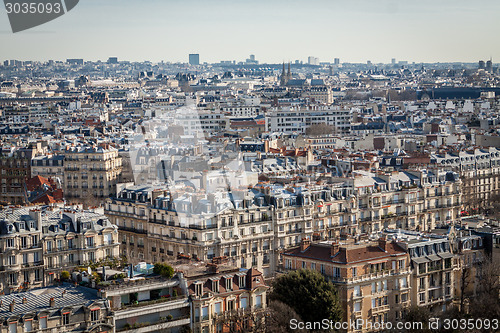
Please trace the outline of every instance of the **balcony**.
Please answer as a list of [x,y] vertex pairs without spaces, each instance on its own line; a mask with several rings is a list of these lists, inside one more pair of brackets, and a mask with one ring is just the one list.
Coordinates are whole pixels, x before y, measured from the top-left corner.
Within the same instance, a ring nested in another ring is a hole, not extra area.
[[135,233],[143,234],[147,234],[147,230],[134,228],[127,227],[121,226],[119,226],[119,230],[124,231]]
[[390,310],[390,306],[388,305],[382,305],[371,309],[371,313],[372,315],[379,314],[383,312],[389,311]]
[[287,234],[302,233],[303,231],[303,229],[301,228],[297,228],[295,229],[287,230],[286,233]]

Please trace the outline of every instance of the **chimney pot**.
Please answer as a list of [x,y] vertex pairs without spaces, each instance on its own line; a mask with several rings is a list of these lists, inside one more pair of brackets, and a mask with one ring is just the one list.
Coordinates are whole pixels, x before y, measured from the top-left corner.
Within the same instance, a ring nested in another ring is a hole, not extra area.
[[9,306],[10,312],[13,312],[15,307],[15,300],[12,300],[12,301]]
[[55,299],[56,298],[52,297],[51,296],[49,306],[51,307],[55,307]]
[[23,297],[22,302],[24,304],[28,303],[27,302],[27,298],[25,297]]

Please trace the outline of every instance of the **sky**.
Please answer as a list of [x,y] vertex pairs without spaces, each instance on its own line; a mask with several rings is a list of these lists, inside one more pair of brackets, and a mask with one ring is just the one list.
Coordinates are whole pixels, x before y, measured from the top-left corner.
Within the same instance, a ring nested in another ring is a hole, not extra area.
[[199,53],[201,62],[218,62],[222,60],[243,61],[253,53],[260,62],[271,63],[299,60],[306,62],[308,56],[318,57],[320,61],[331,62],[337,57],[342,62],[359,62],[388,63],[394,58],[411,62],[475,62],[492,58],[494,63],[500,61],[500,44],[497,39],[500,31],[500,1],[495,0],[254,0],[81,0],[73,10],[50,22],[23,32],[12,33],[5,9],[0,7],[0,60],[12,59],[23,60],[64,60],[68,58],[82,58],[86,60],[104,60],[115,55],[119,60],[187,62],[189,53]]

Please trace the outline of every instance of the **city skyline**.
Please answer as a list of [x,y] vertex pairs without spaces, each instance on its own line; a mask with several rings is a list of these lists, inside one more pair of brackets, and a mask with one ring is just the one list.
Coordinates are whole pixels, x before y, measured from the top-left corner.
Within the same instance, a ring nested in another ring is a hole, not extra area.
[[[333,62],[333,58],[340,58],[341,62],[364,63],[369,60],[373,63],[390,63],[392,58],[418,63],[443,62],[472,62],[500,57],[500,47],[491,42],[491,31],[499,31],[500,24],[496,18],[500,4],[493,1],[468,2],[464,1],[418,2],[385,0],[374,3],[363,0],[351,1],[275,2],[254,1],[252,6],[243,2],[214,1],[209,4],[199,1],[142,2],[140,6],[130,1],[109,1],[105,3],[90,0],[80,3],[75,10],[58,19],[36,28],[15,34],[10,31],[5,10],[0,11],[0,43],[6,46],[2,52],[2,59],[41,60],[75,58],[104,61],[110,56],[133,61],[153,61],[187,62],[188,53],[200,53],[200,63],[212,63],[224,60],[244,61],[249,54],[255,54],[260,63],[279,63],[298,59],[307,62],[307,56],[318,57],[321,62]],[[32,59],[34,52],[39,59]]]

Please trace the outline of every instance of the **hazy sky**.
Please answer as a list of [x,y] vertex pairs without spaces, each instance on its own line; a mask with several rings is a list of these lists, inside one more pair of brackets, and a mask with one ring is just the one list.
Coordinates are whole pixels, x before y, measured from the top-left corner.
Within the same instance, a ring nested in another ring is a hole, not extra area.
[[12,34],[4,7],[0,9],[0,59],[38,60],[76,58],[91,60],[104,60],[113,55],[122,60],[187,62],[188,53],[199,53],[201,62],[217,62],[221,60],[233,60],[242,61],[253,53],[260,62],[278,62],[298,59],[306,62],[308,56],[316,56],[322,61],[331,61],[337,57],[343,62],[390,62],[391,58],[419,62],[475,61],[492,57],[494,64],[500,60],[500,44],[497,39],[500,29],[500,0],[256,0],[82,0],[74,9],[60,18],[30,30]]

